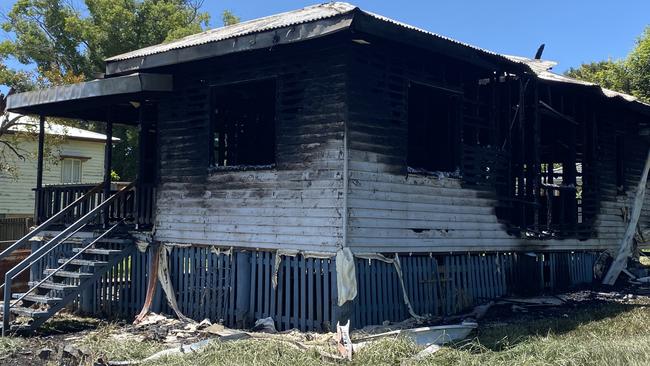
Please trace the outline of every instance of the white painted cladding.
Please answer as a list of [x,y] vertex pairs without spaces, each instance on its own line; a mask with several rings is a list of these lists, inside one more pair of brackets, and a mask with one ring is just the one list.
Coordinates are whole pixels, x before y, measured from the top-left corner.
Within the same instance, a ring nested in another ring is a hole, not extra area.
[[[37,164],[36,160],[37,150],[37,141],[30,139],[26,139],[20,143],[20,148],[26,152],[27,159],[23,161],[10,153],[6,154],[18,168],[18,175],[15,179],[7,175],[0,175],[0,215],[15,216],[32,216],[34,212],[34,194],[33,190],[36,186]],[[62,155],[83,158],[82,169],[82,183],[98,183],[103,180],[104,154],[104,143],[99,141],[91,141],[71,139],[67,139],[63,142],[56,145],[51,153],[52,158],[44,161],[43,184],[61,184],[61,166],[59,157]]]

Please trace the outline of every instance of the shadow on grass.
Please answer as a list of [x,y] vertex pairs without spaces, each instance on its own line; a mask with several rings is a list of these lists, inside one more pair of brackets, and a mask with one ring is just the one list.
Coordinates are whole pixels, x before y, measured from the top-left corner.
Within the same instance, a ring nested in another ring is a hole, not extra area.
[[597,301],[591,301],[588,305],[582,304],[575,306],[566,306],[555,308],[549,308],[536,310],[532,309],[525,313],[514,313],[506,306],[499,307],[482,322],[486,326],[479,329],[476,338],[457,343],[451,347],[458,348],[464,348],[468,343],[477,341],[488,350],[495,351],[501,351],[536,337],[543,337],[550,334],[561,335],[570,332],[583,325],[616,317],[635,308],[647,306],[640,304],[625,304],[601,300]]
[[93,318],[80,317],[69,315],[58,316],[49,320],[38,329],[33,335],[42,337],[45,336],[50,336],[64,334],[70,334],[84,331],[97,329],[101,322],[99,319]]

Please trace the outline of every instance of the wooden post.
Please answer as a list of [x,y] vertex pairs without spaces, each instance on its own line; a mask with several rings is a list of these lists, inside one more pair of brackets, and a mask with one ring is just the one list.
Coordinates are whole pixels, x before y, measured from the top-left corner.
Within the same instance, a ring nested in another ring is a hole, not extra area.
[[249,327],[253,314],[250,313],[250,308],[251,274],[251,251],[235,251],[236,265],[236,297],[235,312],[236,326],[244,328]]
[[541,167],[540,149],[541,139],[541,134],[539,110],[539,86],[537,81],[533,81],[533,111],[532,152],[533,164],[531,164],[529,179],[532,179],[532,191],[534,202],[534,230],[537,235],[541,234],[541,230],[539,225],[540,207],[541,206],[540,199]]
[[45,125],[45,116],[41,115],[39,119],[38,151],[37,162],[37,176],[35,198],[35,213],[34,217],[36,221],[36,224],[40,224],[43,220],[41,209],[42,211],[42,204],[43,204],[41,195],[43,182],[43,173],[44,151]]
[[138,130],[139,128],[138,141],[138,164],[136,192],[135,201],[136,207],[135,220],[136,228],[139,228],[141,218],[143,217],[143,212],[147,209],[144,205],[144,200],[146,196],[145,185],[145,164],[147,144],[148,140],[146,136],[149,132],[150,127],[148,122],[145,118],[145,106],[144,102],[141,102],[138,113],[139,117]]
[[650,150],[649,148],[644,168],[639,181],[632,205],[630,219],[620,246],[618,254],[601,283],[605,285],[613,285],[621,272],[627,265],[627,261],[632,252],[632,244],[641,212],[645,196],[647,182],[650,169]]
[[521,230],[525,233],[528,229],[527,215],[526,214],[528,202],[526,200],[528,193],[525,181],[526,171],[525,173],[524,166],[526,163],[526,134],[525,125],[526,121],[525,98],[525,91],[527,83],[521,78],[519,80],[518,118],[519,145],[518,148],[519,155],[518,160],[519,164],[517,173],[519,181],[518,188],[519,192],[518,192],[521,208]]
[[[106,140],[105,144],[104,167],[104,200],[107,200],[110,196],[111,185],[112,151],[112,140],[113,126],[110,112],[108,112],[108,116],[106,124]],[[105,228],[108,227],[109,216],[110,208],[106,207],[103,213],[103,224]]]

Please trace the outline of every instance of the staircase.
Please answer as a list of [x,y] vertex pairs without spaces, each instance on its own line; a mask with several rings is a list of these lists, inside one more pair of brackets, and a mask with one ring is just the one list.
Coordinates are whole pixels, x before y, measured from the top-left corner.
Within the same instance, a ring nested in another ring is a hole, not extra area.
[[[3,320],[0,328],[3,336],[12,333],[33,331],[55,314],[76,299],[83,303],[84,290],[92,287],[102,276],[135,250],[135,246],[127,231],[126,222],[135,220],[132,214],[135,210],[126,207],[134,207],[134,184],[132,183],[104,200],[96,200],[96,196],[101,190],[101,185],[94,188],[64,208],[0,254],[0,260],[6,257],[16,250],[24,247],[38,235],[54,232],[54,236],[44,242],[25,259],[7,272],[4,284],[0,285],[4,292],[1,314]],[[22,293],[12,293],[11,282],[26,270],[30,270],[32,279],[26,292]],[[94,233],[90,238],[83,240],[73,239],[74,235],[85,229]],[[66,222],[62,230],[52,230],[60,222]],[[99,203],[90,209],[89,202]],[[43,270],[42,266],[45,261],[50,264]],[[75,220],[69,224],[71,215]]]
[[[10,307],[10,313],[15,319],[10,325],[10,333],[27,332],[35,330],[47,320],[75,299],[80,298],[85,290],[93,285],[98,279],[126,257],[132,253],[135,247],[133,242],[121,228],[123,224],[119,223],[112,226],[94,239],[89,239],[82,242],[68,243],[74,245],[72,252],[58,259],[56,268],[45,268],[42,274],[43,278],[39,281],[33,281],[29,283],[29,290],[24,293],[12,293],[12,303]],[[113,249],[116,245],[120,245],[120,249]]]

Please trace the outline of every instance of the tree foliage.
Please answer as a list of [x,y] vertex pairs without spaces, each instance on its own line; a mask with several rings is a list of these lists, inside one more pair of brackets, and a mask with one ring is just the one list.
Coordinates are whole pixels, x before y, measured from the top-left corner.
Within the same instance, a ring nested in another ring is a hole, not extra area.
[[626,93],[631,93],[631,88],[630,81],[624,61],[600,61],[581,65],[579,68],[572,68],[567,71],[567,75],[578,79],[596,83],[606,88]]
[[[13,116],[11,117],[7,114],[3,114],[0,118],[0,174],[13,177],[16,177],[18,173],[17,168],[16,160],[26,160],[30,152],[25,150],[20,146],[18,137],[14,130],[19,124],[19,116]],[[4,94],[0,94],[0,105],[3,110],[6,103],[6,97]]]
[[[169,41],[204,30],[209,21],[209,14],[201,11],[202,0],[17,0],[0,25],[11,37],[0,43],[0,84],[12,87],[18,91],[82,81],[92,79],[104,71],[104,58],[144,47]],[[113,166],[122,179],[135,179],[137,159],[137,131],[117,124],[113,134],[122,140],[115,148]],[[34,65],[34,71],[13,70],[7,67],[5,61],[11,57],[26,65]],[[83,128],[87,128],[101,132],[102,128],[93,124],[73,123]],[[235,17],[230,13],[229,19]]]
[[209,21],[209,14],[200,11],[201,1],[185,0],[85,0],[83,4],[66,0],[18,0],[6,16],[2,26],[3,30],[14,35],[13,39],[9,39],[0,43],[0,56],[13,56],[21,63],[36,65],[39,73],[52,82],[49,75],[59,75],[62,79],[69,75],[81,75],[87,79],[91,79],[98,73],[103,72],[105,58],[121,53],[175,39],[183,36],[202,31]]
[[240,18],[233,13],[229,10],[224,10],[222,13],[222,21],[224,26],[227,26],[237,24],[240,22]]
[[632,93],[642,99],[646,101],[650,102],[650,27],[648,27],[637,41],[635,48],[628,56],[626,62],[630,77],[632,81],[631,84]]
[[650,102],[650,28],[649,26],[637,40],[635,47],[625,59],[613,61],[611,60],[583,64],[577,68],[571,68],[565,73],[569,76],[583,80],[597,83],[604,87],[625,93],[631,94],[647,102]]

